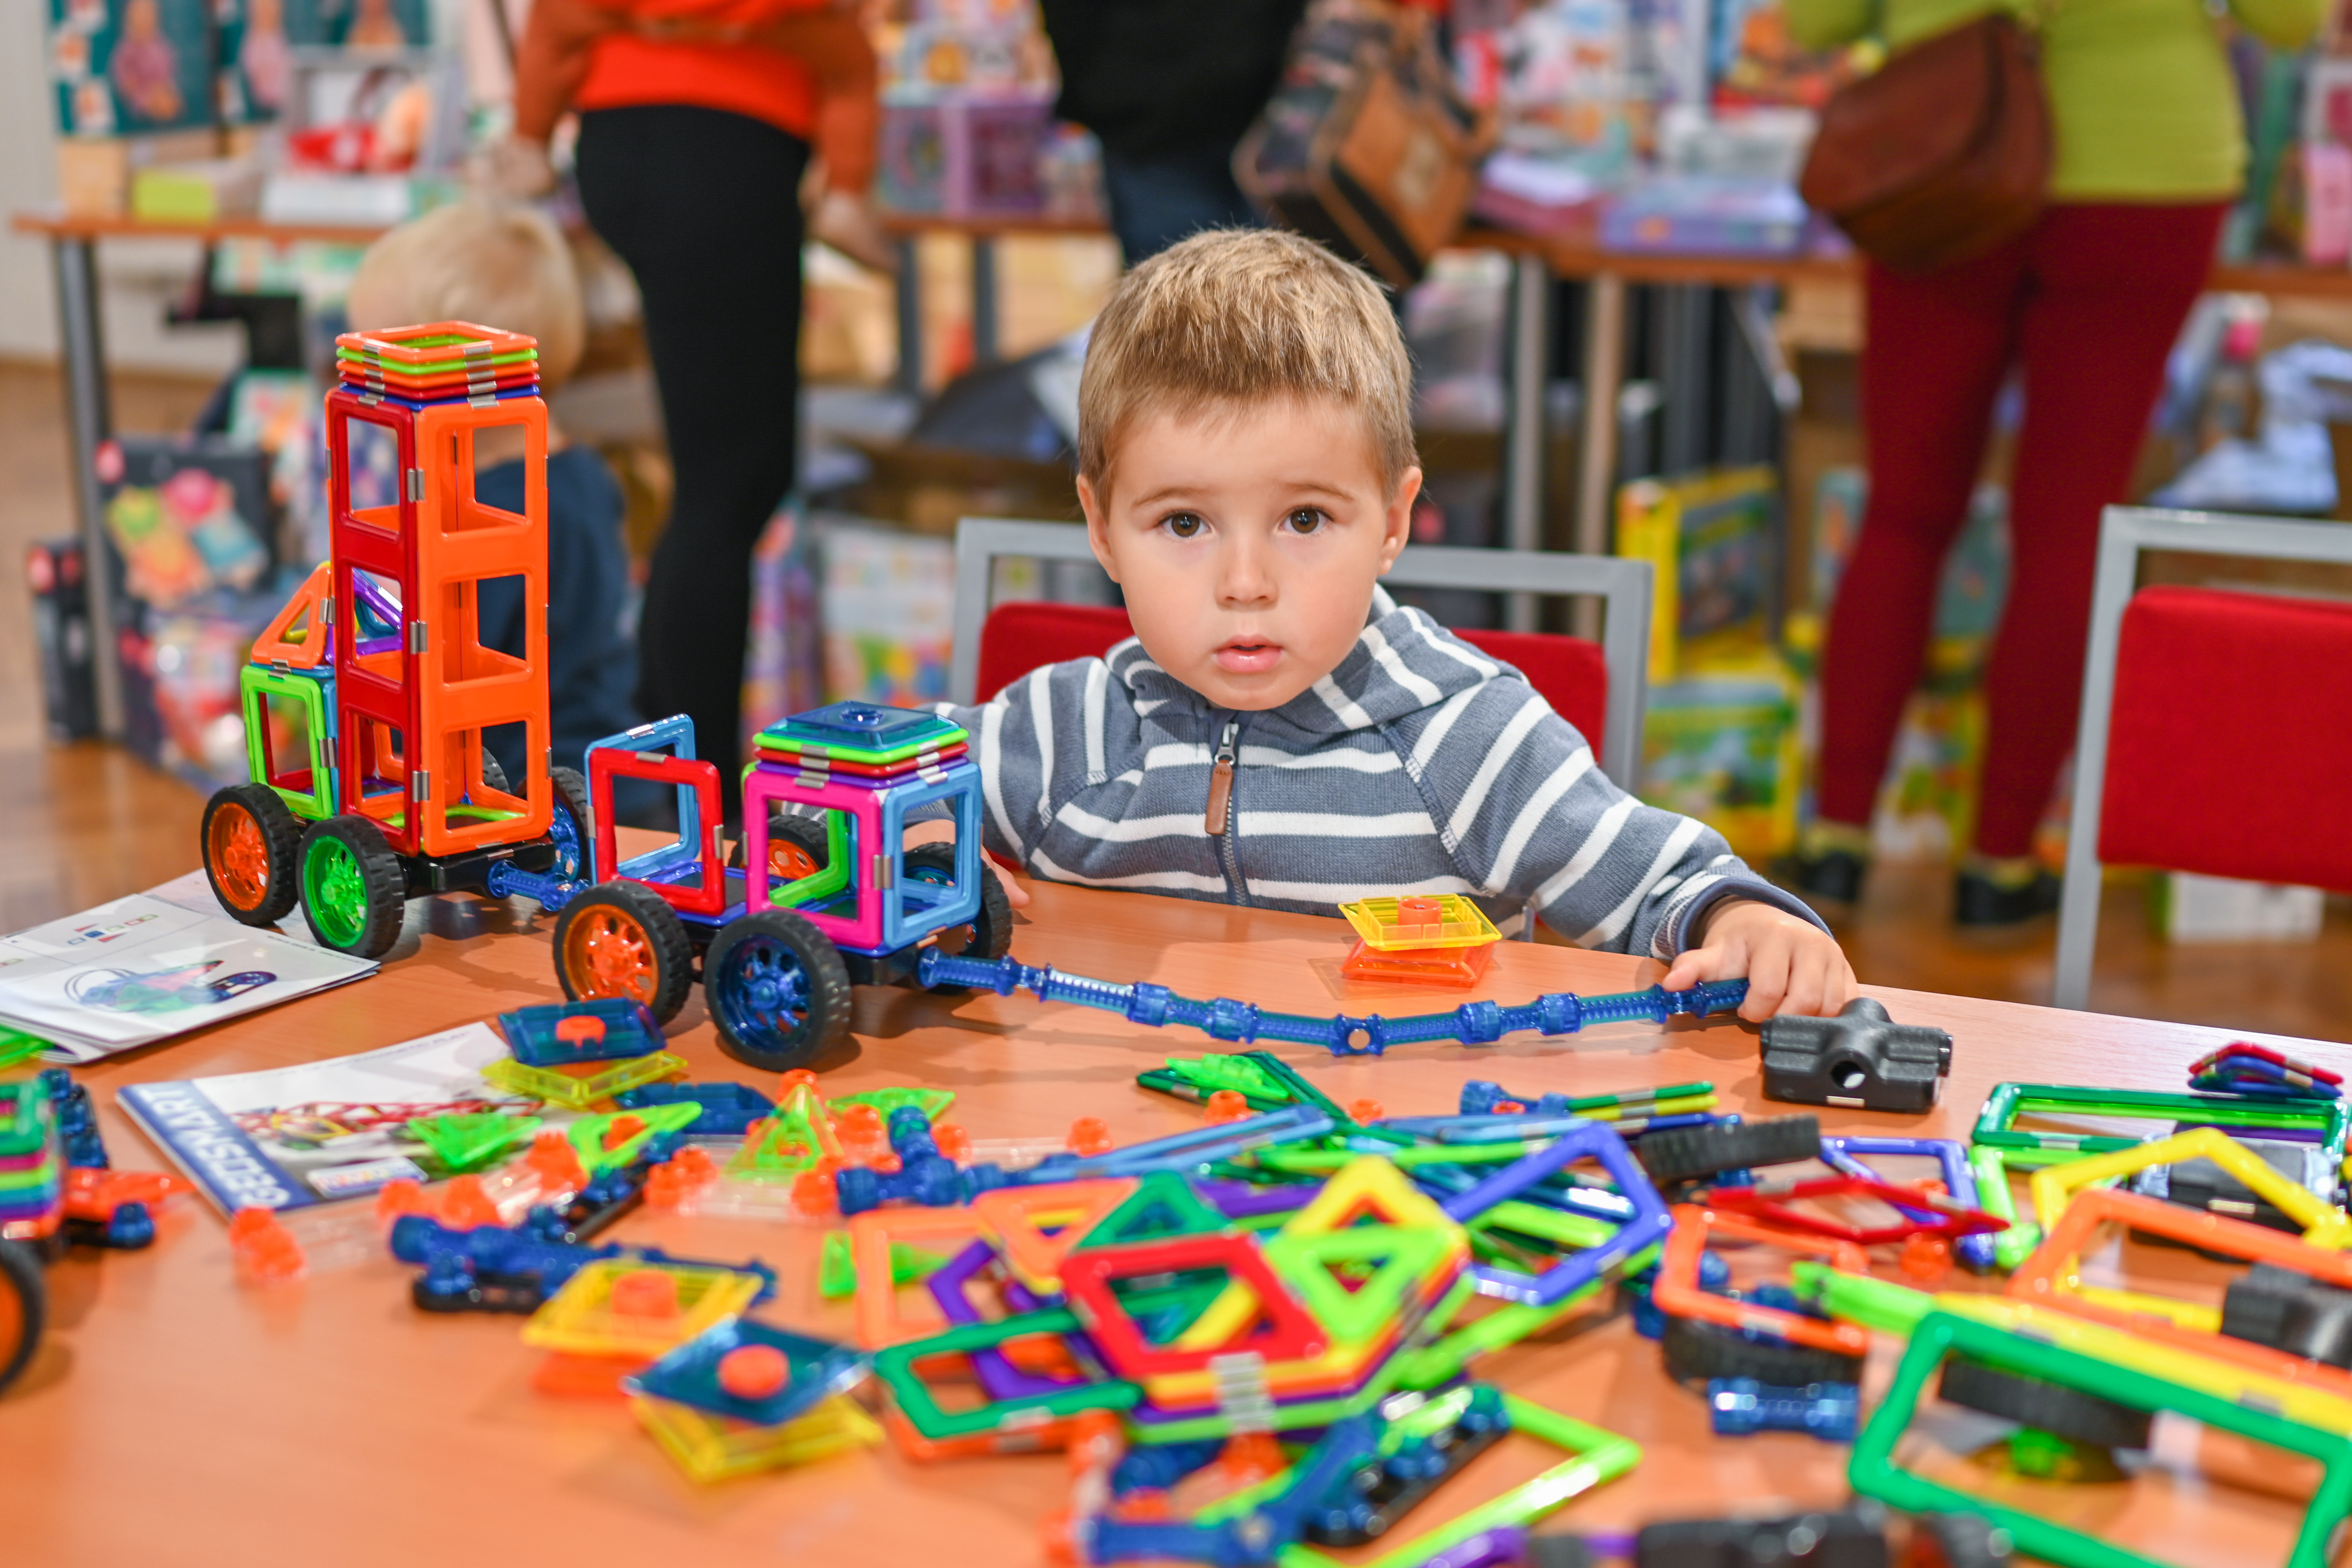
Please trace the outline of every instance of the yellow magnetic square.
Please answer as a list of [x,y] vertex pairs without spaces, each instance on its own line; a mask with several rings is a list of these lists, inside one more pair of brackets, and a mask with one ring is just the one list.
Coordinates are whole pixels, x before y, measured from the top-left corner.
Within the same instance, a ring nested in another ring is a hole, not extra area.
[[765,1469],[811,1462],[847,1449],[878,1442],[884,1435],[881,1427],[849,1398],[835,1396],[799,1419],[772,1426],[757,1426],[666,1400],[636,1395],[632,1402],[641,1425],[694,1480],[708,1483]]
[[1499,932],[1475,902],[1460,894],[1426,895],[1438,908],[1438,920],[1433,922],[1400,923],[1400,898],[1381,896],[1337,906],[1367,946],[1383,952],[1480,946],[1500,941]]
[[[521,1332],[525,1342],[541,1348],[594,1355],[656,1357],[749,1306],[762,1287],[759,1277],[723,1268],[619,1258],[600,1259],[584,1266],[527,1321]],[[656,1273],[675,1281],[675,1310],[655,1313],[635,1311],[614,1304],[614,1287],[626,1277]]]
[[2045,1229],[2054,1225],[2076,1190],[2096,1182],[2157,1165],[2179,1163],[2203,1156],[2303,1226],[2306,1243],[2336,1251],[2352,1247],[2352,1225],[2342,1212],[2280,1173],[2255,1153],[2220,1130],[2210,1126],[2116,1152],[2070,1161],[2034,1172],[2030,1184],[2037,1217]]
[[505,1091],[574,1110],[583,1110],[599,1100],[683,1073],[688,1065],[681,1058],[663,1050],[645,1057],[626,1059],[593,1075],[576,1078],[560,1071],[530,1066],[510,1057],[499,1058],[482,1068],[484,1081]]

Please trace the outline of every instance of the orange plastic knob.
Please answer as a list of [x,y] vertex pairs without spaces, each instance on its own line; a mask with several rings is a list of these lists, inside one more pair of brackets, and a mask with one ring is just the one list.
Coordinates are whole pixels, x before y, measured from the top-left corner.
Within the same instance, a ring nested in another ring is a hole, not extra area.
[[614,1314],[639,1319],[657,1319],[676,1317],[680,1310],[677,1278],[656,1269],[638,1269],[619,1276],[613,1282],[608,1301]]
[[723,1391],[733,1397],[749,1400],[767,1399],[782,1391],[791,1380],[791,1367],[787,1356],[774,1346],[749,1343],[736,1348],[723,1355],[717,1365],[717,1381]]

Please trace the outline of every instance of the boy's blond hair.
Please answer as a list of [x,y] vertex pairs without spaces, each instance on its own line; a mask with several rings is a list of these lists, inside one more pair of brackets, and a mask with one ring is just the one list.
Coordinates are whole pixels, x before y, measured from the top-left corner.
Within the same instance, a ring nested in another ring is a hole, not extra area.
[[528,334],[537,339],[541,380],[550,387],[565,380],[583,353],[586,327],[580,283],[569,249],[553,222],[534,208],[471,199],[432,210],[381,237],[364,254],[350,291],[349,310],[353,330],[371,331],[453,319]]
[[1361,414],[1385,488],[1415,464],[1410,358],[1388,300],[1369,276],[1309,239],[1284,231],[1228,229],[1202,232],[1145,261],[1124,278],[1093,327],[1078,393],[1078,471],[1097,490],[1106,490],[1118,442],[1136,421],[1159,414],[1287,400],[1333,399]]

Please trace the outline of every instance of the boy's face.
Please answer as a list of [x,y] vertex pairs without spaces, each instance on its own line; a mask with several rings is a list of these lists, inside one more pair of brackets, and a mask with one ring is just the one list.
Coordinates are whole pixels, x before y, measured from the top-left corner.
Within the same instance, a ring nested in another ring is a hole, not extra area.
[[1362,419],[1335,401],[1318,399],[1213,408],[1185,418],[1164,413],[1137,421],[1118,443],[1113,480],[1099,493],[1082,477],[1077,487],[1095,554],[1124,592],[1135,630],[1152,661],[1218,708],[1258,711],[1280,707],[1339,666],[1363,628],[1376,579],[1389,570],[1404,545],[1422,470],[1411,468],[1385,488]]

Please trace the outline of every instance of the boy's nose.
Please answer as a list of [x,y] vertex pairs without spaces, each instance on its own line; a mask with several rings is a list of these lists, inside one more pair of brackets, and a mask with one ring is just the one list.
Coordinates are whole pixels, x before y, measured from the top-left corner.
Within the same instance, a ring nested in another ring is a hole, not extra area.
[[1259,546],[1246,540],[1230,544],[1221,562],[1217,587],[1219,603],[1229,606],[1268,604],[1275,598],[1274,579]]

